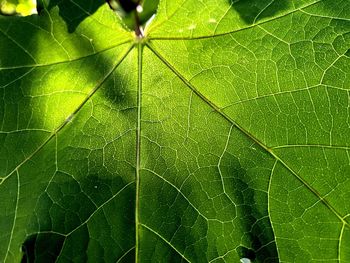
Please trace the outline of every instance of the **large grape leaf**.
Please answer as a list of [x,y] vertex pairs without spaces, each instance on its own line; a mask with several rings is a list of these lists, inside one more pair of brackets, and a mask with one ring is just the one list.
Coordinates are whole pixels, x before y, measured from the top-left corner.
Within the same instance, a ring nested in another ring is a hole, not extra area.
[[237,0],[160,0],[156,18],[145,28],[145,38],[137,38],[102,1],[73,0],[69,1],[43,1],[44,7],[40,14],[28,17],[0,17],[0,262],[124,262],[287,262],[350,262],[350,50],[350,0]]

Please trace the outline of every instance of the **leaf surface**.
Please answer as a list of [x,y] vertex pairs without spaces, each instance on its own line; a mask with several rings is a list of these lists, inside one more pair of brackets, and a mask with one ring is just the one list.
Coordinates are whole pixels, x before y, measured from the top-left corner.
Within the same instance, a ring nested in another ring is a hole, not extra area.
[[0,17],[0,114],[0,262],[13,262],[139,262],[239,262],[243,257],[255,262],[348,262],[350,258],[350,181],[350,114],[349,97],[350,1],[290,1],[160,0],[156,18],[145,26],[145,39],[139,40],[102,1],[42,1],[43,9],[38,16],[22,17]]

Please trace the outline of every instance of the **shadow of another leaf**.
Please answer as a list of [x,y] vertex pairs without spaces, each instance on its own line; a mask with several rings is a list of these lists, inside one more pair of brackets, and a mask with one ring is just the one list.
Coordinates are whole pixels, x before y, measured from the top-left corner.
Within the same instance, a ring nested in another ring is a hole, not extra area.
[[229,0],[229,2],[232,6],[239,14],[244,21],[248,24],[253,24],[265,18],[273,17],[278,13],[285,10],[289,7],[288,0],[243,0],[235,1]]
[[59,8],[59,15],[63,18],[67,25],[68,31],[70,33],[74,32],[81,22],[85,20],[89,16],[96,12],[99,7],[106,3],[102,0],[71,0],[73,1],[67,0],[49,0],[48,5],[46,0],[38,0],[38,13],[44,6],[48,6],[48,10],[52,9],[53,7],[58,6]]
[[47,233],[43,234],[36,234],[32,235],[27,238],[22,246],[23,257],[20,263],[44,262],[55,262],[62,248],[64,241],[64,236],[59,235],[54,233]]

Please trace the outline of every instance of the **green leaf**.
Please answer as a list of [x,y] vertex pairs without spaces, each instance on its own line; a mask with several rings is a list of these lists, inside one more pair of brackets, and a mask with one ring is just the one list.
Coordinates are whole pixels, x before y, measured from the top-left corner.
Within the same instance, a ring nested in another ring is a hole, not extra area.
[[0,262],[163,262],[350,262],[350,66],[350,2],[326,0],[249,0],[232,1],[226,0],[161,0],[154,20],[147,24],[144,38],[136,37],[103,1],[42,1],[43,8],[39,15],[24,17],[0,17]]
[[36,11],[36,0],[0,0],[0,14],[11,15],[18,14],[24,16],[30,15],[34,13],[38,13]]

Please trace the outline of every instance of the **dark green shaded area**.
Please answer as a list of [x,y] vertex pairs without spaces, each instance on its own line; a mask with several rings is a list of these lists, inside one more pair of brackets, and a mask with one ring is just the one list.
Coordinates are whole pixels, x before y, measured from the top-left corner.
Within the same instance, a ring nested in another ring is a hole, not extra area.
[[[83,22],[88,16],[93,15],[103,4],[107,4],[105,0],[78,0],[73,2],[68,0],[39,0],[38,5],[38,10],[39,14],[44,7],[47,7],[49,10],[56,6],[60,7],[59,8],[59,15],[63,18],[67,25],[68,31],[70,33],[74,32],[81,22]],[[111,8],[110,12],[117,11],[121,16],[126,26],[131,30],[135,30],[135,24],[136,6],[139,4],[130,0],[124,1],[118,1],[114,0],[109,2]],[[143,6],[143,12],[137,14],[139,21],[143,26],[151,16],[155,14],[158,4],[158,0],[154,0],[150,1],[142,1],[138,3]]]
[[233,0],[229,0],[229,2],[232,6],[240,15],[243,20],[248,24],[253,24],[258,22],[263,19],[272,17],[276,14],[282,11],[287,9],[289,7],[290,1],[288,0],[241,0],[237,1]]
[[45,8],[51,9],[55,6],[59,6],[59,13],[66,23],[68,28],[68,32],[70,33],[74,32],[81,22],[89,16],[95,13],[101,5],[105,4],[105,0],[78,0],[74,1],[66,0],[38,0],[38,10],[39,16],[42,9]]
[[[50,15],[45,9],[37,18],[0,18],[0,47],[16,47],[18,54],[0,61],[0,114],[3,118],[0,137],[0,170],[2,178],[0,182],[0,227],[5,230],[0,238],[0,258],[8,262],[132,262],[136,260],[143,262],[237,262],[243,257],[260,262],[332,260],[338,257],[346,262],[349,257],[348,217],[338,220],[348,213],[348,175],[349,167],[347,138],[348,98],[347,58],[349,50],[345,40],[333,39],[334,33],[342,23],[342,34],[346,35],[347,23],[325,17],[298,13],[261,26],[199,40],[167,40],[149,41],[144,49],[142,65],[137,65],[137,50],[128,43],[121,46],[104,31],[95,30],[108,28],[91,19],[86,26],[86,18],[98,14],[101,2],[75,2],[71,10],[62,4],[66,1],[49,2]],[[233,6],[248,24],[281,14],[286,8],[285,2],[237,1]],[[139,190],[135,181],[135,172],[140,172]],[[332,44],[343,55],[339,57],[332,49]],[[135,208],[139,209],[140,217],[135,221]],[[55,53],[54,42],[62,53]],[[302,24],[302,33],[295,33]],[[198,11],[193,3],[191,12]],[[291,23],[291,17],[301,23]],[[104,8],[105,16],[111,11]],[[47,52],[47,58],[39,57]],[[110,44],[101,47],[102,42]]]
[[28,237],[22,246],[23,256],[21,263],[44,263],[55,262],[59,255],[61,251],[63,244],[64,240],[64,236],[59,235],[54,233],[46,233],[44,234],[35,234]]

